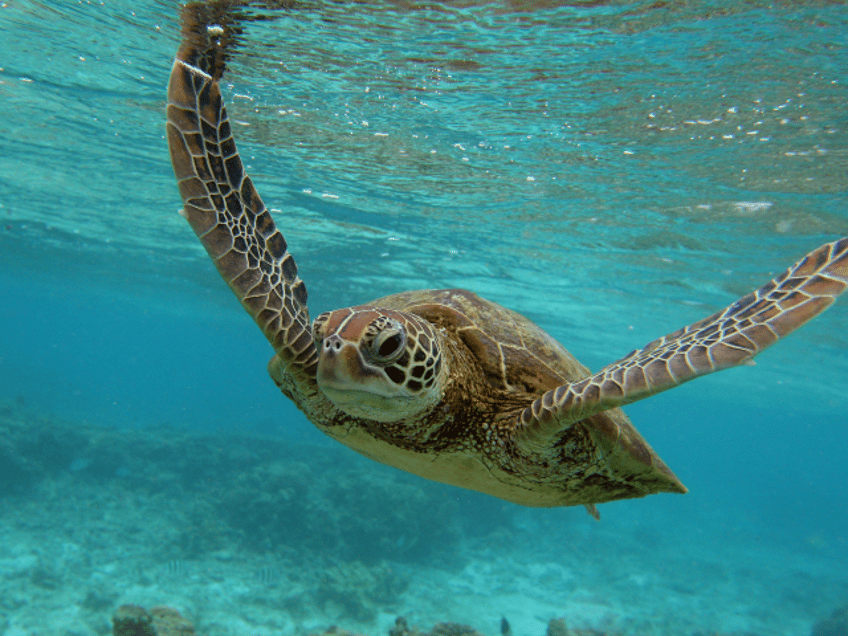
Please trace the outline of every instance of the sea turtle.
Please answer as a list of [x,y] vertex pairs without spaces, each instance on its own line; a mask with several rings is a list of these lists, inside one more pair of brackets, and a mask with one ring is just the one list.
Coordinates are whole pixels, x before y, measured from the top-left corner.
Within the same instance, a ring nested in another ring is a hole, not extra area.
[[762,350],[826,309],[848,285],[848,237],[819,247],[779,277],[713,315],[656,340],[593,374],[531,320],[461,288],[402,292],[358,306],[322,313],[310,324],[306,290],[285,240],[242,167],[218,84],[224,69],[226,28],[201,24],[188,6],[183,41],[173,66],[168,89],[167,135],[173,167],[184,204],[183,213],[223,277],[275,349],[268,370],[278,386],[322,432],[370,458],[429,479],[475,490],[526,506],[584,505],[597,516],[594,504],[662,492],[688,491],[652,450],[619,407],[712,372],[747,363]]

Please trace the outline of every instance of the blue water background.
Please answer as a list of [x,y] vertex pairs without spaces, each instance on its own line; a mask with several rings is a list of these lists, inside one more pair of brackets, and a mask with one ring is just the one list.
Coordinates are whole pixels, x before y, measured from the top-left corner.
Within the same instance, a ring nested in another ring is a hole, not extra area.
[[[245,163],[289,243],[308,288],[311,314],[407,289],[463,286],[532,317],[593,369],[732,302],[822,243],[848,234],[848,92],[848,10],[840,3],[704,3],[512,3],[319,5],[249,26],[227,77],[230,113]],[[264,370],[272,350],[218,277],[183,218],[163,136],[165,85],[179,38],[177,2],[58,3],[23,1],[0,7],[0,134],[0,398],[66,419],[133,428],[165,423],[190,429],[269,434],[322,443],[322,437],[276,389]],[[664,496],[603,506],[604,524],[623,519],[646,529],[678,527],[681,542],[711,524],[703,549],[717,548],[725,535],[756,537],[800,552],[828,550],[844,572],[848,550],[848,365],[846,359],[848,300],[844,301],[749,366],[705,378],[626,409],[637,427],[692,492],[684,497]],[[555,521],[560,511],[521,511],[531,525]]]

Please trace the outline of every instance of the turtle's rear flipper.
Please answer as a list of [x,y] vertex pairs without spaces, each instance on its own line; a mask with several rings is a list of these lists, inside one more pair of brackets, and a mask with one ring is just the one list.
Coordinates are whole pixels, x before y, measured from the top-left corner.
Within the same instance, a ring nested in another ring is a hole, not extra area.
[[[603,411],[637,401],[706,374],[750,362],[755,355],[827,309],[848,286],[848,237],[819,247],[783,274],[720,312],[652,342],[642,349],[634,351],[590,377],[564,385],[546,393],[522,412],[517,439],[533,440],[535,444],[560,432],[571,424]],[[610,435],[610,431],[593,431],[591,424],[585,423],[593,437]]]

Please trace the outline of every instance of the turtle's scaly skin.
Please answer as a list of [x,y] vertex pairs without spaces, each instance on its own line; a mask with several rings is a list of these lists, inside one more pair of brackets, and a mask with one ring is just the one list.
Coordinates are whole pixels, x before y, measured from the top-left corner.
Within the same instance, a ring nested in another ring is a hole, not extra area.
[[428,290],[403,293],[320,315],[310,327],[306,291],[285,241],[242,167],[219,89],[229,28],[217,25],[207,31],[209,5],[188,5],[184,10],[184,40],[174,64],[168,90],[168,142],[186,217],[223,277],[277,352],[268,368],[274,380],[320,430],[370,458],[434,480],[475,490],[528,506],[586,505],[592,513],[596,503],[663,492],[687,491],[642,438],[619,407],[712,372],[750,362],[755,355],[826,309],[848,285],[848,237],[818,248],[777,279],[712,316],[655,341],[593,374],[527,318],[463,290]]

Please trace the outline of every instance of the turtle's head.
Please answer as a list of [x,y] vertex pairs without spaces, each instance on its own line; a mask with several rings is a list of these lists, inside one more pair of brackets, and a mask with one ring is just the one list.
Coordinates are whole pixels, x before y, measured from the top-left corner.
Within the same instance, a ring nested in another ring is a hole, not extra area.
[[319,355],[317,382],[323,394],[341,410],[352,416],[386,422],[393,422],[420,416],[441,401],[445,384],[446,370],[443,363],[441,334],[427,321],[417,316],[392,310],[361,306],[323,313],[314,320],[312,332]]

